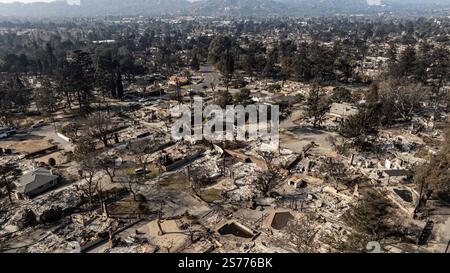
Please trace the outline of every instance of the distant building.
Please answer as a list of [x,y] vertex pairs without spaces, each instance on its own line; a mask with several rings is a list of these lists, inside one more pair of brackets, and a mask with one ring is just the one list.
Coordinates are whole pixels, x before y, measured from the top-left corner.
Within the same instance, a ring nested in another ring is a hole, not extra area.
[[39,168],[23,175],[19,180],[17,184],[17,188],[18,198],[21,199],[24,197],[31,197],[36,196],[54,187],[56,187],[60,180],[60,177],[52,174],[52,172],[44,168]]
[[169,79],[169,85],[177,86],[181,86],[188,85],[190,82],[189,78],[185,77],[171,76]]
[[111,44],[117,42],[114,40],[96,40],[98,41],[94,41],[91,43],[96,44]]

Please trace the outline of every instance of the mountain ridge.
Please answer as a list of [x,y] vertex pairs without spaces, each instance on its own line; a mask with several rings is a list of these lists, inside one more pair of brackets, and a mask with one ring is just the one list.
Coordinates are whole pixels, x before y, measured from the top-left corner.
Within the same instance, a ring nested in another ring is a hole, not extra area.
[[446,16],[450,15],[450,0],[424,0],[418,2],[414,0],[324,0],[317,1],[305,0],[201,0],[197,1],[179,0],[81,0],[80,5],[71,5],[62,0],[48,3],[31,3],[27,4],[21,3],[0,3],[0,16],[19,17],[66,17],[89,16],[106,16],[169,15],[191,15],[214,16],[263,16],[284,15],[299,16],[312,15],[310,16],[345,14],[361,14],[372,15],[381,13],[398,14],[415,12],[419,15],[441,13]]

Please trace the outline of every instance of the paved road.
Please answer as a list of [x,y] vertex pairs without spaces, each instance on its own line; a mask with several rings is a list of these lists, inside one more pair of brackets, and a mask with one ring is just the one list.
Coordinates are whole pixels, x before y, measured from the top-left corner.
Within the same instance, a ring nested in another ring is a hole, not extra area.
[[446,246],[450,240],[450,217],[449,217],[446,222],[440,225],[439,231],[439,235],[440,243],[444,244],[443,245],[443,249],[439,251],[441,251],[441,252],[445,251]]
[[201,84],[195,85],[191,88],[198,91],[202,91],[204,86],[207,86],[208,90],[210,88],[212,83],[216,86],[220,83],[220,79],[221,77],[220,73],[216,71],[212,65],[204,65],[200,67],[200,72],[201,72],[204,79],[204,80]]
[[70,143],[58,136],[55,130],[55,126],[58,127],[59,125],[57,122],[55,125],[53,124],[42,127],[29,132],[33,135],[44,137],[44,139],[48,140],[53,139],[54,143],[58,145],[58,147],[64,149],[66,152],[73,151],[73,144]]

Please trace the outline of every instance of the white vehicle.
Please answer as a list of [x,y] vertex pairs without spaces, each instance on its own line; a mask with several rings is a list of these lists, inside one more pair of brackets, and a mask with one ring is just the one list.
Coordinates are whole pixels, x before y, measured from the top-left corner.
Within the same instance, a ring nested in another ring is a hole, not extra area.
[[139,100],[139,102],[143,103],[147,102],[151,100],[150,98],[143,98]]
[[0,128],[0,139],[4,139],[7,138],[16,133],[16,129],[10,128]]

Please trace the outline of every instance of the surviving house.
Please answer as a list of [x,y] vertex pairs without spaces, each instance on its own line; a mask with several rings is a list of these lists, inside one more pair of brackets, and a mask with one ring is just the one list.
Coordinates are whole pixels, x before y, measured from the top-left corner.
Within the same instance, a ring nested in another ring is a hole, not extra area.
[[56,186],[60,180],[59,176],[55,175],[50,171],[41,167],[30,172],[23,175],[19,180],[17,184],[17,190],[18,198],[21,199],[24,197],[31,197],[36,196]]

